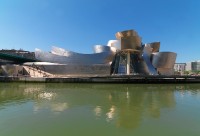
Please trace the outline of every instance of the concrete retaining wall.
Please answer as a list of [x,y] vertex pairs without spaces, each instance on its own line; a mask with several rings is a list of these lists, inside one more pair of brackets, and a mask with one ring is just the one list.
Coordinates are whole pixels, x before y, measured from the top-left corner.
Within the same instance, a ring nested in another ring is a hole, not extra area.
[[146,84],[151,83],[155,84],[166,83],[200,83],[200,76],[132,76],[122,75],[119,75],[115,76],[108,76],[90,77],[77,77],[59,78],[45,78],[39,77],[41,78],[25,77],[0,77],[0,82],[24,82],[24,83],[28,82],[47,83],[132,83],[130,84],[139,83]]

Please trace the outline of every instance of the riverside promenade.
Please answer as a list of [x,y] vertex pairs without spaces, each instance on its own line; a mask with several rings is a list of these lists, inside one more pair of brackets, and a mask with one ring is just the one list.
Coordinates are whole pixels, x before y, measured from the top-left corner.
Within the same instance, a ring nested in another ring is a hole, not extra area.
[[86,76],[88,77],[79,76],[59,77],[20,77],[8,76],[10,77],[2,76],[0,78],[0,82],[21,82],[26,83],[30,82],[31,83],[137,83],[152,84],[171,83],[200,83],[200,76],[179,76],[175,75],[171,76],[151,75],[146,76],[142,75],[113,75],[109,76]]

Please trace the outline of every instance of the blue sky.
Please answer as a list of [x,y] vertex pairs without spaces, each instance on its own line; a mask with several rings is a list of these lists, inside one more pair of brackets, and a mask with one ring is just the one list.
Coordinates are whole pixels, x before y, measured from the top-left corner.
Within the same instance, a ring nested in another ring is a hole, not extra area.
[[170,51],[178,53],[177,62],[185,62],[197,60],[200,60],[200,0],[0,0],[0,49],[21,49],[32,51],[36,48],[39,48],[45,51],[50,51],[51,46],[56,46],[82,53],[92,53],[93,45],[99,44],[106,45],[108,40],[115,39],[115,33],[119,31],[135,29],[142,38],[143,43],[158,41],[161,41],[161,46],[160,51]]

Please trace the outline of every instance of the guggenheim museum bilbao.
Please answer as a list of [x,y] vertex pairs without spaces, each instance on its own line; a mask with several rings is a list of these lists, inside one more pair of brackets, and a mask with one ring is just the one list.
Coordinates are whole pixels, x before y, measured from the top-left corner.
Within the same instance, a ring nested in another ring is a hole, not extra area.
[[155,42],[143,44],[140,37],[135,30],[131,30],[116,32],[116,40],[112,40],[108,41],[107,45],[94,45],[94,53],[90,54],[86,54],[78,53],[70,51],[57,47],[53,46],[50,52],[46,52],[36,48],[34,55],[36,62],[26,62],[22,64],[23,69],[27,71],[31,76],[34,76],[31,71],[31,69],[35,69],[36,74],[38,70],[43,71],[44,75],[55,76],[68,76],[72,75],[83,76],[90,76],[113,75],[170,75],[174,74],[174,66],[176,59],[177,54],[173,52],[160,52],[160,42]]
[[126,30],[128,31],[116,32],[116,40],[112,40],[108,41],[107,45],[94,45],[94,54],[83,54],[70,51],[60,48],[56,47],[52,47],[51,52],[45,52],[38,49],[35,50],[35,58],[43,62],[51,62],[49,63],[34,63],[37,65],[42,65],[45,67],[45,71],[57,75],[102,75],[125,74],[131,74],[136,75],[134,74],[151,75],[169,75],[173,74],[173,69],[175,62],[177,54],[173,52],[159,52],[160,46],[160,42],[155,42],[144,44],[143,45],[140,37],[135,30]]

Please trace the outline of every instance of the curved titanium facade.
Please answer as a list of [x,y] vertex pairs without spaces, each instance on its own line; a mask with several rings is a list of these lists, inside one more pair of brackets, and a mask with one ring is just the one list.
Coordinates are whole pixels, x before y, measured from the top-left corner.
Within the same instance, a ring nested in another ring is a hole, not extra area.
[[116,34],[116,38],[120,40],[121,40],[121,50],[126,49],[140,50],[141,48],[141,39],[138,35],[137,32],[136,32],[133,30],[126,30],[128,31],[117,32]]
[[176,60],[176,55],[177,57],[176,53],[170,52],[155,52],[157,53],[153,53],[152,56],[152,63],[155,68],[173,68],[174,66],[174,64]]
[[117,51],[121,50],[121,44],[120,40],[109,40],[107,44],[107,47],[108,45],[111,49],[111,51],[116,53]]
[[[176,58],[176,53],[168,52],[159,52],[160,46],[160,42],[155,42],[149,43],[142,45],[141,43],[141,39],[138,35],[136,31],[132,30],[126,30],[128,31],[117,32],[115,37],[121,41],[121,47],[120,49],[115,56],[115,60],[112,62],[111,69],[111,73],[114,74],[126,74],[126,70],[128,75],[128,73],[137,74],[147,74],[151,75],[164,74],[171,74],[172,72],[173,66],[175,62]],[[130,55],[130,61],[129,59],[128,55],[129,57]],[[125,70],[120,70],[123,69]]]
[[126,31],[117,32],[115,35],[117,39],[121,39],[121,37],[127,37],[134,36],[138,36],[138,33],[136,31],[132,30],[124,30]]
[[166,75],[173,74],[173,68],[176,58],[176,53],[170,52],[159,52],[160,48],[160,42],[155,42],[149,43],[142,45],[141,39],[137,32],[133,30],[126,30],[128,31],[117,32],[116,35],[117,40],[110,40],[107,44],[107,46],[99,45],[94,45],[94,54],[83,54],[70,51],[60,48],[56,47],[52,47],[51,53],[38,50],[35,51],[35,55],[36,59],[44,62],[59,63],[57,68],[58,69],[54,70],[56,64],[51,66],[45,66],[45,69],[51,73],[59,74],[58,73],[70,75],[71,74],[75,74],[82,75],[86,74],[99,75],[118,74],[130,74],[153,75],[159,75],[157,74]]
[[115,53],[111,52],[110,47],[98,46],[101,48],[95,48],[95,52],[99,52],[101,53],[88,54],[74,53],[76,52],[67,51],[64,49],[60,48],[53,46],[55,47],[52,47],[51,53],[47,52],[44,52],[38,49],[36,49],[35,54],[36,58],[41,61],[54,63],[55,64],[47,65],[43,64],[42,66],[45,68],[46,72],[48,72],[52,74],[63,76],[68,75],[79,76],[83,76],[83,75],[87,76],[98,75],[109,75],[110,73],[110,65],[109,63],[113,60],[114,54]]
[[111,52],[106,52],[91,54],[82,54],[69,51],[67,51],[61,48],[56,47],[52,47],[52,53],[46,52],[40,51],[42,50],[37,50],[35,51],[35,55],[36,59],[40,60],[40,61],[56,63],[67,64],[82,64],[86,65],[97,64],[105,64],[110,62],[111,61],[112,61],[114,54]]
[[148,43],[143,46],[152,48],[152,52],[151,50],[152,54],[154,52],[159,52],[160,46],[160,42],[151,42],[153,43]]
[[153,53],[152,56],[152,63],[155,68],[157,68],[158,73],[162,75],[172,75],[174,71],[173,68],[174,70],[174,66],[176,59],[177,54],[172,52],[156,52],[158,53]]
[[98,53],[107,52],[111,52],[111,48],[109,46],[97,45],[96,45],[92,48],[94,49],[94,53]]
[[158,74],[155,68],[152,64],[150,59],[152,52],[152,48],[149,46],[144,46],[143,48],[143,52],[142,57],[144,60],[148,68],[149,73],[150,75],[154,75]]

